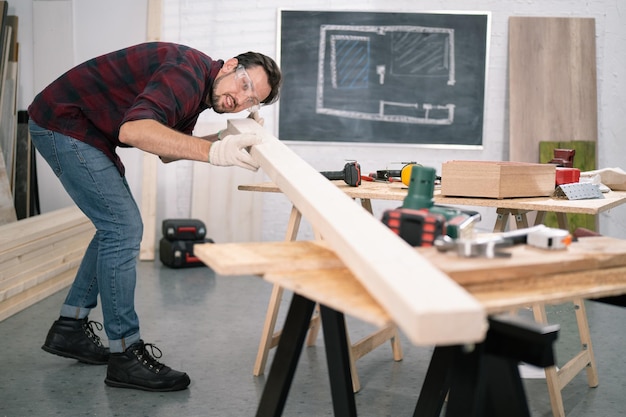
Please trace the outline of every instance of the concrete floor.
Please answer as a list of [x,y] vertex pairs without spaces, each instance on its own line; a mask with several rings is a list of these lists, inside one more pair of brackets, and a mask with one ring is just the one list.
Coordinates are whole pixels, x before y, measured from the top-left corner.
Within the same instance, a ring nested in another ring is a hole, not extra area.
[[[189,390],[171,393],[155,393],[106,387],[103,382],[107,366],[91,366],[45,353],[40,347],[65,295],[65,291],[56,294],[0,323],[0,416],[12,417],[35,416],[132,416],[168,417],[205,416],[227,417],[253,416],[264,385],[265,377],[253,377],[252,371],[271,287],[258,277],[220,277],[205,267],[180,270],[167,269],[158,262],[140,262],[136,299],[144,340],[157,345],[165,353],[161,361],[174,368],[188,372],[192,380]],[[588,388],[584,371],[562,390],[567,417],[626,416],[625,310],[619,308],[588,302],[587,308],[600,376],[600,387]],[[433,349],[413,346],[403,337],[404,360],[394,363],[389,344],[382,346],[359,360],[357,365],[362,387],[356,398],[359,417],[411,416]],[[302,355],[283,416],[333,416],[321,332],[316,346],[306,348]],[[549,321],[561,324],[561,332],[556,347],[558,362],[563,363],[573,355],[579,344],[572,305],[561,305],[548,308]],[[533,417],[552,416],[545,379],[525,379],[524,383]],[[353,342],[366,335],[374,328],[348,317],[348,326]],[[285,296],[278,323],[287,310],[290,296]],[[92,312],[91,319],[100,320],[101,315],[99,310]]]

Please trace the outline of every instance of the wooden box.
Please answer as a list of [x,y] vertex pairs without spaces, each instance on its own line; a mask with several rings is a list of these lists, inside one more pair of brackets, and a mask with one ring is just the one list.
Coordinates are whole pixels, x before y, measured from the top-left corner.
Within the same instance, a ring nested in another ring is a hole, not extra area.
[[549,164],[539,164],[516,162],[488,161],[462,161],[458,160],[445,162],[442,166],[441,194],[445,196],[472,197],[480,197],[501,199],[505,198],[550,196],[555,188],[555,165]]

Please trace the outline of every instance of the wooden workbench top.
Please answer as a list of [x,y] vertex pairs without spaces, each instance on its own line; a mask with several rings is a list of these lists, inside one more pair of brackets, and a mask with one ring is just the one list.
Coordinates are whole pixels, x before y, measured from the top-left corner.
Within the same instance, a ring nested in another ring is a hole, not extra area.
[[[339,188],[349,196],[353,198],[392,200],[403,200],[407,193],[407,188],[403,183],[399,182],[387,183],[389,182],[362,182],[360,186],[356,187],[352,187],[348,185],[343,181],[337,180],[333,180],[332,182]],[[245,184],[238,187],[239,190],[247,191],[268,192],[280,193],[281,192],[278,186],[272,182],[266,182],[254,184]]]
[[[607,237],[581,238],[563,251],[544,250],[521,245],[506,249],[512,256],[508,258],[461,258],[453,253],[440,253],[434,248],[415,248],[434,265],[449,276],[481,302],[489,313],[501,312],[538,303],[557,303],[579,298],[593,298],[626,293],[626,241]],[[227,275],[256,274],[263,275],[264,279],[336,309],[381,326],[389,323],[390,318],[374,300],[330,249],[321,241],[297,241],[291,242],[238,243],[226,244],[199,244],[194,247],[194,254],[220,274]],[[416,271],[415,279],[429,279]]]
[[[434,203],[444,205],[457,205],[481,207],[491,207],[531,211],[555,212],[589,214],[594,215],[626,203],[626,191],[612,191],[603,194],[605,198],[599,199],[571,200],[549,197],[515,198],[500,199],[468,197],[449,197],[440,195],[440,191],[436,189],[434,195]],[[350,187],[342,181],[333,181],[333,183],[352,198],[388,200],[403,200],[407,194],[407,187],[400,182],[362,182],[359,187]],[[239,185],[238,190],[264,192],[280,192],[279,188],[272,182],[266,182],[257,184]]]

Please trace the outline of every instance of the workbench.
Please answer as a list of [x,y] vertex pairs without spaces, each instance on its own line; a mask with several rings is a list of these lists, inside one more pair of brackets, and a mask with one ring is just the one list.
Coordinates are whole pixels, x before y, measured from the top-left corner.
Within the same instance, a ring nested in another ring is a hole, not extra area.
[[[314,303],[320,303],[328,358],[335,415],[356,416],[349,366],[345,330],[342,326],[344,313],[379,326],[389,325],[392,319],[326,245],[321,241],[216,244],[195,245],[194,254],[218,273],[226,275],[259,274],[267,281],[295,292],[259,407],[258,416],[281,415],[300,352]],[[605,237],[588,237],[574,243],[566,251],[548,251],[525,246],[518,246],[508,249],[513,255],[509,258],[484,259],[478,258],[458,258],[454,253],[441,253],[432,248],[415,248],[419,253],[457,282],[478,300],[490,315],[537,303],[550,304],[585,298],[596,298],[626,294],[626,241]],[[420,416],[438,416],[443,398],[431,405],[424,390],[441,385],[432,374],[418,401]],[[437,352],[442,355],[448,347],[441,347]],[[434,355],[432,365],[437,361]]]
[[[455,197],[442,196],[437,188],[433,197],[435,204],[457,206],[491,207],[496,209],[497,217],[493,230],[497,232],[506,230],[509,217],[514,217],[517,228],[529,227],[528,213],[537,212],[534,224],[541,224],[544,220],[546,213],[555,212],[560,228],[568,229],[567,214],[574,213],[596,215],[626,202],[626,192],[606,192],[603,199],[571,200],[549,197],[515,198],[502,199]],[[594,387],[598,385],[598,379],[583,299],[569,299],[573,301],[583,350],[564,367],[560,371],[553,367],[546,368],[546,373],[554,417],[561,417],[565,415],[562,402],[561,390],[579,371],[586,368],[589,386]],[[362,182],[359,187],[350,187],[342,181],[333,181],[334,184],[350,197],[360,200],[362,206],[372,213],[371,199],[402,201],[407,194],[407,187],[400,182]],[[358,391],[360,385],[354,361],[386,340],[391,340],[394,360],[401,360],[402,354],[394,324],[388,324],[375,334],[351,346],[350,356],[354,392]],[[280,332],[274,333],[278,307],[283,288],[276,283],[271,296],[253,374],[258,375],[263,373],[269,349],[277,345]],[[528,300],[516,307],[532,306],[535,319],[539,322],[547,322],[544,304],[539,300]],[[281,189],[271,182],[239,186],[240,190],[248,191],[281,193]],[[301,216],[294,206],[289,221],[286,240],[295,240]],[[311,324],[310,345],[318,328],[318,317],[314,316]]]
[[[316,236],[321,236],[335,254],[411,343],[417,346],[435,346],[435,353],[450,346],[454,364],[449,368],[461,378],[453,378],[448,409],[455,410],[456,405],[463,411],[463,393],[467,394],[468,402],[477,406],[471,413],[456,412],[455,416],[483,416],[480,406],[488,399],[482,394],[489,393],[489,406],[495,406],[494,398],[501,399],[498,413],[490,415],[528,416],[526,401],[520,393],[521,383],[515,360],[546,367],[554,365],[551,343],[557,332],[529,320],[523,324],[505,323],[503,319],[491,317],[479,300],[374,216],[356,204],[352,198],[294,152],[282,141],[251,119],[228,120],[228,130],[234,134],[256,134],[261,142],[248,150],[270,181],[277,185],[293,206],[312,226]],[[326,306],[323,299],[308,299],[296,290],[294,294],[258,410],[258,416],[280,415],[308,326],[315,305],[319,302],[336,416],[356,416],[350,373],[343,311]],[[514,348],[516,339],[544,353],[537,358],[511,357],[513,353],[528,352]],[[441,393],[448,392],[447,371],[441,384],[427,377],[425,384]],[[511,393],[517,400],[508,402],[506,395],[497,395],[497,388],[506,384],[508,388],[504,393]],[[438,363],[445,369],[447,353],[432,358],[431,365]],[[292,275],[297,259],[290,259],[284,266],[288,275]],[[488,371],[489,381],[481,380],[485,364],[495,372]],[[423,413],[418,401],[419,416],[436,415],[434,406],[429,413]],[[521,413],[509,413],[503,410],[520,408]],[[506,346],[504,351],[491,350],[498,346]],[[439,395],[435,405],[443,403],[443,397]],[[456,384],[464,378],[469,384]],[[433,372],[436,380],[441,373]],[[321,275],[324,271],[320,270],[314,275]],[[520,405],[511,408],[508,404]]]
[[[527,213],[536,212],[535,224],[541,224],[546,213],[555,213],[559,222],[559,227],[567,229],[567,221],[566,214],[584,214],[595,215],[626,203],[626,191],[612,191],[603,194],[605,198],[599,199],[571,200],[549,197],[536,197],[499,199],[487,198],[442,196],[439,189],[435,189],[433,198],[436,205],[454,205],[495,208],[498,214],[498,220],[493,231],[504,231],[507,224],[507,214],[513,215],[519,228],[528,227]],[[371,204],[371,200],[392,200],[401,201],[406,197],[408,189],[402,182],[371,182],[363,181],[359,187],[351,187],[341,181],[332,182],[349,196],[356,199],[360,199],[366,207]],[[238,190],[280,193],[280,189],[272,182],[254,184],[240,185]]]

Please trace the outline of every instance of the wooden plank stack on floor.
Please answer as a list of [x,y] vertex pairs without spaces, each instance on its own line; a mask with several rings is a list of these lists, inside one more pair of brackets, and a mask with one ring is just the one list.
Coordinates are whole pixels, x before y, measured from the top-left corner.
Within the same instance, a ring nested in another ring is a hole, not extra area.
[[3,33],[2,66],[0,94],[0,139],[4,153],[5,164],[12,190],[14,181],[16,164],[15,155],[17,124],[17,100],[18,78],[18,63],[17,59],[18,53],[17,35],[18,25],[18,20],[16,16],[6,16],[3,20],[4,26]]
[[4,160],[2,157],[2,149],[0,145],[0,225],[13,222],[17,219],[13,199],[5,165]]
[[0,321],[24,309],[50,295],[66,287],[72,282],[83,255],[95,231],[94,227],[84,214],[76,207],[69,207],[0,226]]

